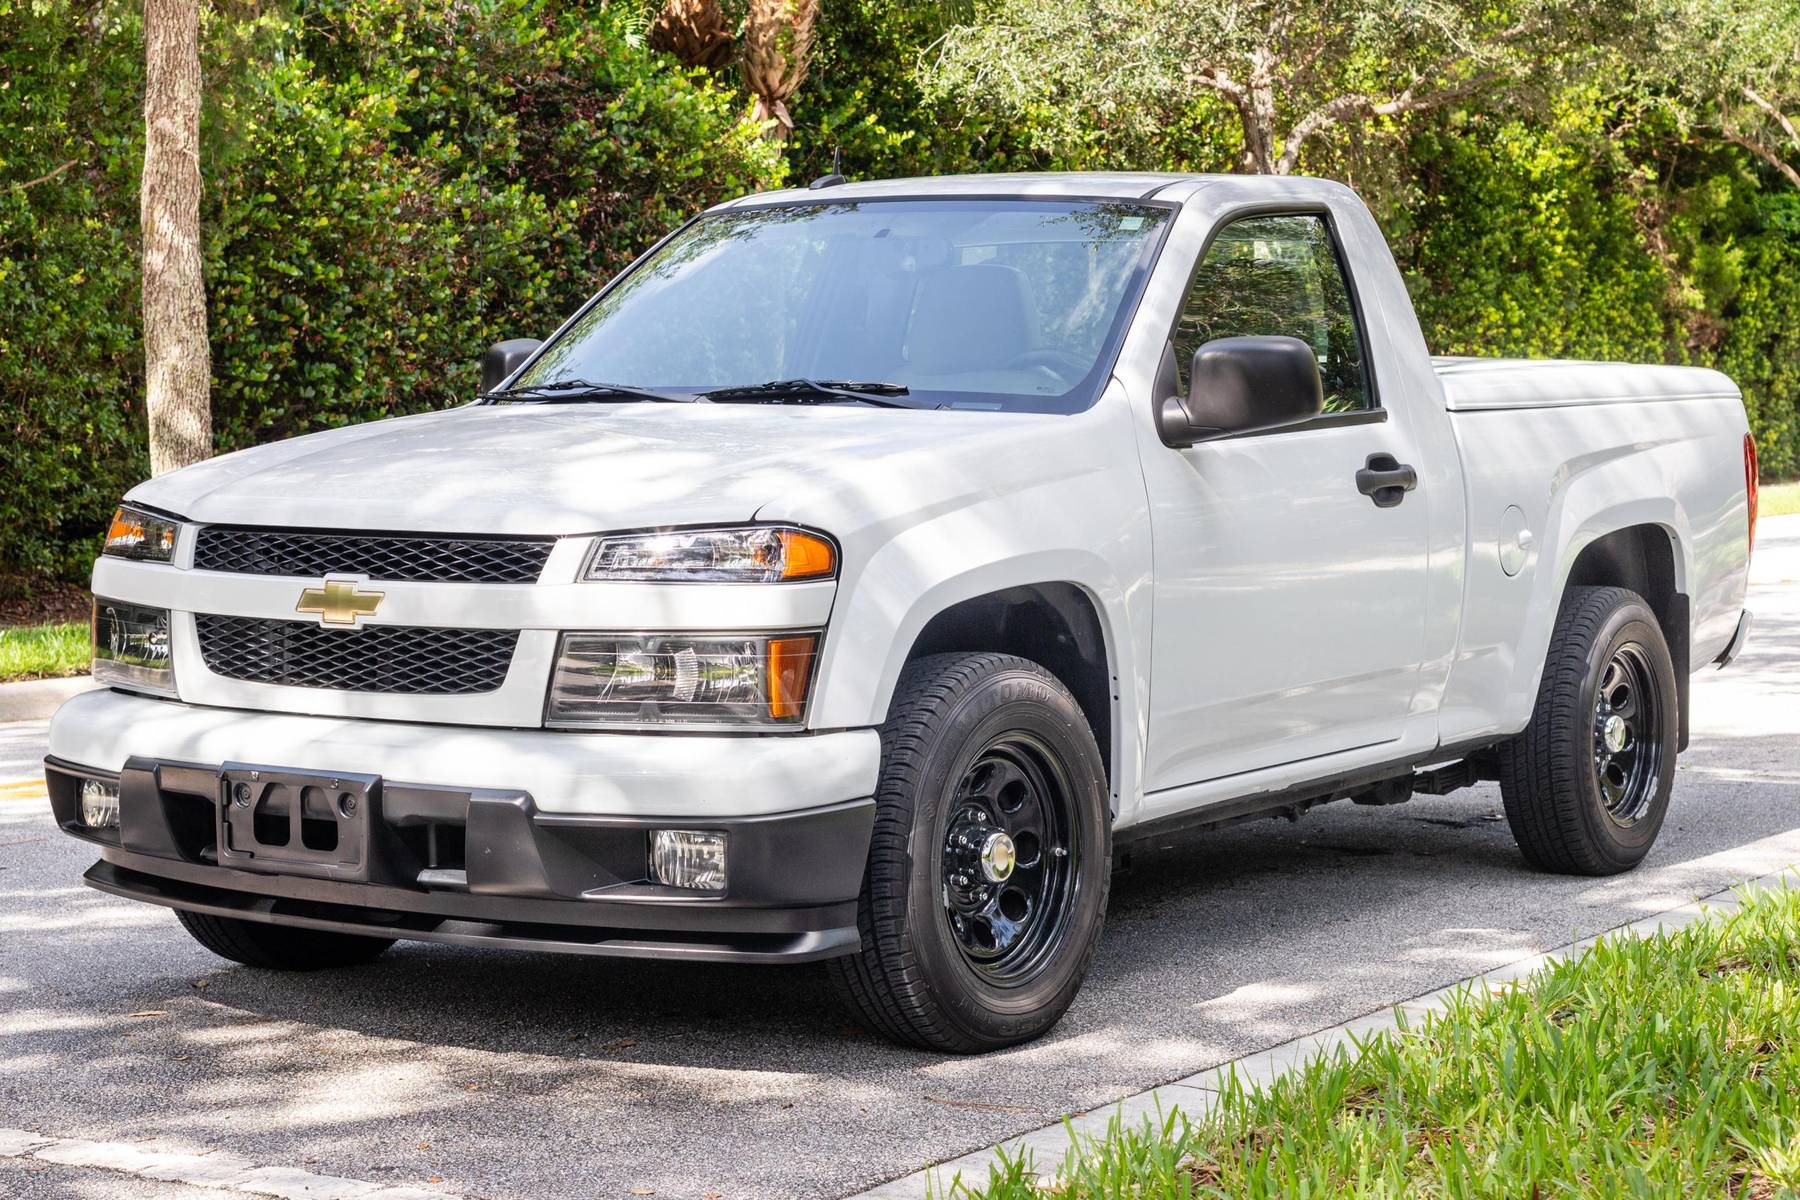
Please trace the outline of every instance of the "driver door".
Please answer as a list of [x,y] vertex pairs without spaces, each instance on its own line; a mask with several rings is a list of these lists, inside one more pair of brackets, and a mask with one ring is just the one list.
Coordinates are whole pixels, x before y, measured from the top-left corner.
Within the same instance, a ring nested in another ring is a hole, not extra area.
[[1387,507],[1359,489],[1356,473],[1379,456],[1417,465],[1417,444],[1401,410],[1382,407],[1361,316],[1327,212],[1245,216],[1223,225],[1207,247],[1171,341],[1183,393],[1193,351],[1215,337],[1282,334],[1305,340],[1318,355],[1326,399],[1324,415],[1302,424],[1175,449],[1159,446],[1147,450],[1154,551],[1153,677],[1145,768],[1147,794],[1348,751],[1379,761],[1382,745],[1398,740],[1414,703],[1426,641],[1427,507],[1416,490]]

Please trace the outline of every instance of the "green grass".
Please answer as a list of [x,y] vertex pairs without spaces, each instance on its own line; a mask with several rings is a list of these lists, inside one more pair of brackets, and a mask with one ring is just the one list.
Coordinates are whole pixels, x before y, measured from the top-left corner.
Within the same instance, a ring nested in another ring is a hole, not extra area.
[[984,1183],[952,1184],[951,1195],[1002,1200],[1225,1197],[1347,1198],[1376,1197],[1730,1197],[1763,1200],[1800,1195],[1800,890],[1747,896],[1741,911],[1650,939],[1620,936],[1535,976],[1527,986],[1458,999],[1444,1014],[1331,1054],[1265,1088],[1230,1087],[1214,1111],[1189,1120],[1180,1111],[1084,1141],[1059,1171],[1035,1183],[1028,1163],[1007,1161]]
[[1758,516],[1778,516],[1800,514],[1800,481],[1765,485],[1759,489]]
[[90,667],[90,632],[86,623],[72,622],[57,624],[0,628],[0,682],[24,679],[84,674]]

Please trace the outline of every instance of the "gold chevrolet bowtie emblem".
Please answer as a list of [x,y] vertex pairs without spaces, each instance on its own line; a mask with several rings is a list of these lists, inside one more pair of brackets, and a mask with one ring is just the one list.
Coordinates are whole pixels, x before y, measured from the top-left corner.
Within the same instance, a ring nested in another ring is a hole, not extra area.
[[342,580],[327,580],[322,588],[309,588],[304,590],[296,609],[300,614],[317,614],[323,624],[355,626],[359,618],[375,613],[383,597],[382,592],[358,592],[353,582]]

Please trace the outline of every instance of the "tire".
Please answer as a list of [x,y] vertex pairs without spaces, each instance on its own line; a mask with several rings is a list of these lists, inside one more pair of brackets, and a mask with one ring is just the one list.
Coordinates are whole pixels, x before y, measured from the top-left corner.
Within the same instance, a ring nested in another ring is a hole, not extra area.
[[1111,820],[1104,764],[1079,704],[1059,681],[1036,663],[1003,654],[935,655],[910,663],[901,675],[888,721],[881,728],[882,752],[874,832],[858,910],[861,950],[827,965],[848,1008],[870,1029],[899,1042],[937,1051],[974,1054],[1021,1043],[1042,1035],[1064,1015],[1082,984],[1101,935],[1111,872]]
[[177,919],[196,941],[218,956],[253,967],[291,971],[307,971],[363,965],[375,959],[392,945],[394,940],[274,925],[176,909]]
[[1596,876],[1616,874],[1634,868],[1649,852],[1665,818],[1673,783],[1678,741],[1678,695],[1673,664],[1656,615],[1638,594],[1616,586],[1571,588],[1558,616],[1533,716],[1525,731],[1500,747],[1501,788],[1508,821],[1526,861],[1536,868],[1557,873]]

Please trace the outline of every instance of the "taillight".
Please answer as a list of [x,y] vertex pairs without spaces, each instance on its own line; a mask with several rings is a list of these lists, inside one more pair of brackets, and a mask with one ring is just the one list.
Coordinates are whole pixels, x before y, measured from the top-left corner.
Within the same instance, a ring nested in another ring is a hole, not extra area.
[[1758,513],[1758,496],[1759,472],[1757,455],[1753,435],[1746,433],[1744,440],[1744,464],[1748,519],[1748,529],[1749,545],[1747,549],[1747,556],[1753,551]]

